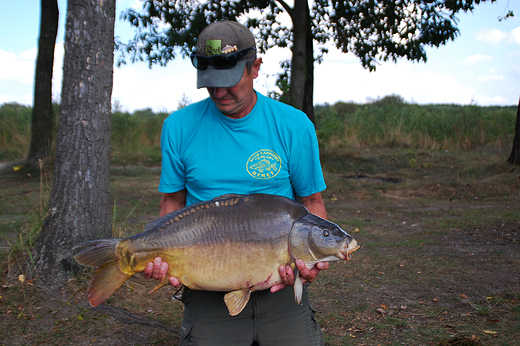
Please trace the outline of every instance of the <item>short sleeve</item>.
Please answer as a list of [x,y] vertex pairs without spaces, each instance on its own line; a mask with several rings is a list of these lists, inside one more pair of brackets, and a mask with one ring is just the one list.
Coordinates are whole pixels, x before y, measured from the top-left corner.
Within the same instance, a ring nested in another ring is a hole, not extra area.
[[314,127],[311,122],[303,131],[301,137],[293,146],[289,165],[291,182],[297,195],[304,197],[320,192],[326,189],[326,185],[324,179],[319,157],[319,147]]
[[168,119],[167,118],[163,124],[161,136],[161,147],[162,161],[160,182],[158,190],[163,193],[172,193],[184,189],[186,185],[185,172],[185,168],[178,151],[178,148],[175,143]]

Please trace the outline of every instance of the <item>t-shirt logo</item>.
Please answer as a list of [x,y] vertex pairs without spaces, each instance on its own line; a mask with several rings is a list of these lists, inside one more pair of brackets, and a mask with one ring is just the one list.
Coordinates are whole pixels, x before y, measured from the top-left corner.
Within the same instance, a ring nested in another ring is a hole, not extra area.
[[276,176],[280,172],[281,164],[282,164],[280,156],[273,151],[266,149],[262,149],[252,154],[249,158],[246,165],[247,172],[253,177],[259,179],[270,179]]

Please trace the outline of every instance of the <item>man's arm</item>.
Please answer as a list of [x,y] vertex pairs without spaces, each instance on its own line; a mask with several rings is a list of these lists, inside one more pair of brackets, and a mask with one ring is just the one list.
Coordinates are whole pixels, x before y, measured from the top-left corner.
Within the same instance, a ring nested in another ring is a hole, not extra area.
[[186,189],[185,189],[172,193],[164,193],[164,194],[160,202],[160,212],[159,216],[161,217],[171,212],[184,208],[186,204]]
[[[327,215],[323,200],[320,192],[301,198],[301,203],[306,207],[308,211],[324,219],[327,219]],[[329,263],[324,261],[316,263],[316,264],[310,271],[305,265],[304,261],[297,259],[295,263],[299,271],[303,283],[311,282],[315,280],[319,272],[329,267]],[[271,287],[271,292],[275,292],[288,286],[294,285],[294,273],[292,269],[289,265],[279,267],[279,273],[283,281],[284,282]]]
[[301,203],[306,207],[309,212],[318,216],[324,219],[327,219],[327,214],[321,192],[319,192],[308,196],[299,198],[301,199]]
[[[165,193],[162,198],[160,202],[160,217],[161,217],[171,212],[184,208],[186,204],[186,189],[171,193]],[[145,267],[144,274],[145,279],[153,278],[160,280],[166,275],[169,267],[167,263],[162,261],[161,257],[156,257],[153,262],[149,262]],[[180,287],[180,282],[174,277],[170,277],[169,280],[172,285],[176,287]]]

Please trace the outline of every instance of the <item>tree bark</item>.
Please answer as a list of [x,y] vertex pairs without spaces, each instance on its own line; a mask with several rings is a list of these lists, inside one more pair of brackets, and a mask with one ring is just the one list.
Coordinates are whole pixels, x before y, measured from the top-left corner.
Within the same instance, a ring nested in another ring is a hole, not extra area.
[[98,237],[110,237],[110,211],[109,178],[111,121],[111,96],[113,79],[115,0],[69,0],[68,3],[63,71],[63,80],[57,137],[57,144],[49,210],[35,247],[38,257],[35,269],[40,284],[54,292],[66,283],[73,268],[72,247],[80,242]]
[[293,39],[291,69],[289,95],[289,103],[295,107],[305,112],[310,120],[314,122],[313,97],[313,68],[314,64],[313,49],[313,38],[311,28],[311,22],[309,6],[306,0],[295,0],[293,9],[290,13],[293,24]]
[[517,109],[517,113],[515,129],[515,134],[513,142],[512,151],[507,161],[511,164],[520,166],[520,101],[519,99],[519,104]]
[[32,113],[30,148],[26,160],[35,163],[40,159],[44,159],[50,157],[53,134],[53,128],[54,116],[52,106],[52,82],[54,55],[54,51],[58,27],[59,12],[58,7],[57,0],[41,0],[40,34],[38,44],[38,53],[35,72],[34,95]]

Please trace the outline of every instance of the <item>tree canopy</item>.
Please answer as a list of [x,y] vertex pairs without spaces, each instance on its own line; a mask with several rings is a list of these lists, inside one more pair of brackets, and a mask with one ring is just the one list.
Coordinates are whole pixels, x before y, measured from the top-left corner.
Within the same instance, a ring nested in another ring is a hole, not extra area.
[[[486,1],[495,2],[496,0],[330,0],[294,0],[292,7],[284,0],[210,0],[202,2],[194,0],[145,0],[141,11],[128,8],[122,15],[136,30],[134,38],[126,43],[118,42],[118,48],[120,53],[119,62],[130,61],[146,61],[150,64],[164,65],[178,55],[187,56],[195,45],[197,36],[206,25],[219,20],[238,20],[255,31],[258,48],[261,53],[273,47],[289,47],[293,54],[290,64],[284,65],[290,70],[280,76],[285,79],[289,103],[305,111],[312,118],[313,64],[316,60],[321,61],[322,55],[327,50],[322,46],[318,55],[314,54],[314,43],[323,44],[330,42],[343,52],[351,52],[359,58],[363,67],[373,71],[380,61],[396,61],[400,58],[416,61],[427,61],[425,46],[440,46],[457,37],[459,31],[457,27],[458,21],[456,15],[460,12],[472,11],[476,5]],[[283,23],[279,15],[284,11],[290,16],[292,27]]]

